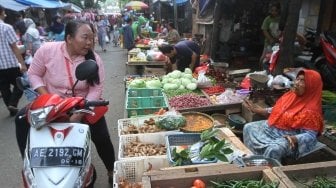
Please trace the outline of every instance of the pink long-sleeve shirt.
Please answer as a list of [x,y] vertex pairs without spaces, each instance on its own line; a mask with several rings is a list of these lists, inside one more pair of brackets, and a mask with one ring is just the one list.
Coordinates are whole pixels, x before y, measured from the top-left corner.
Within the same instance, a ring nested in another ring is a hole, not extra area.
[[[85,56],[80,56],[73,60],[72,61],[66,49],[66,42],[48,42],[39,48],[35,54],[32,63],[29,68],[28,72],[28,76],[33,89],[36,89],[42,86],[45,86],[48,92],[51,93],[57,94],[64,97],[71,97],[71,90],[72,86],[70,82],[66,63],[69,63],[70,70],[73,82],[74,84],[76,81],[75,70],[78,65],[85,60]],[[97,100],[102,97],[103,85],[105,77],[103,62],[99,56],[95,54],[96,61],[98,65],[99,69],[100,84],[92,86],[90,86],[84,81],[79,81],[75,88],[75,95],[84,97],[88,100]]]

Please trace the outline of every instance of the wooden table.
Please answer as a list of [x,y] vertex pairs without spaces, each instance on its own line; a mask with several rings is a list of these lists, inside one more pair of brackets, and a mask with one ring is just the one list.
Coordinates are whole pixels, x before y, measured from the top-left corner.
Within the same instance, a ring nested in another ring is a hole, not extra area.
[[[125,63],[126,67],[126,74],[133,74],[142,75],[145,73],[144,71],[146,67],[151,67],[159,69],[164,69],[165,71],[165,65],[166,67],[167,60],[163,61],[132,61],[131,59],[131,55],[128,55],[128,61]],[[165,72],[164,70],[163,72]]]

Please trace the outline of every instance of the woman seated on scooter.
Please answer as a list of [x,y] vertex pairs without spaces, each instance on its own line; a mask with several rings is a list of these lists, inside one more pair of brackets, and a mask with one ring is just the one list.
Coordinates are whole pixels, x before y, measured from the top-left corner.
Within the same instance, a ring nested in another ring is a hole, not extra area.
[[[94,30],[91,24],[87,22],[78,20],[68,22],[65,28],[65,41],[55,42],[48,42],[36,51],[31,65],[28,71],[28,75],[32,88],[40,94],[52,93],[57,94],[63,97],[68,97],[72,96],[71,90],[74,82],[76,81],[75,70],[78,65],[87,59],[95,60],[99,68],[99,72],[93,80],[79,81],[74,90],[74,95],[84,97],[88,100],[99,100],[102,96],[104,82],[105,76],[103,63],[99,55],[93,52],[95,35]],[[109,182],[113,183],[113,167],[115,159],[114,150],[109,134],[105,118],[104,116],[90,127],[91,137],[104,164],[108,172]],[[17,140],[22,157],[24,157],[24,152],[26,145],[26,141],[30,126],[26,119],[22,117],[26,110],[24,107],[18,114],[15,119],[16,127],[16,134]],[[81,122],[84,114],[77,113],[70,116],[70,122]]]
[[321,101],[322,91],[322,83],[320,75],[318,72],[304,69],[298,73],[292,90],[280,97],[272,109],[265,109],[255,105],[248,101],[246,101],[249,107],[252,112],[269,116],[267,120],[252,122],[245,125],[243,130],[244,144],[255,154],[262,155],[265,157],[276,159],[280,161],[287,156],[296,159],[312,151],[317,143],[317,137],[321,132],[323,128],[322,105]]

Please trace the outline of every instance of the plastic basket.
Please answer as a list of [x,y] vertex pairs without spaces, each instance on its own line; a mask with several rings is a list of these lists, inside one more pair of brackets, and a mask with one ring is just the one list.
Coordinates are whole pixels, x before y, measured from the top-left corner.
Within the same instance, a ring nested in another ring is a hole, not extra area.
[[156,121],[162,116],[149,115],[148,116],[138,117],[131,118],[119,119],[118,122],[118,136],[124,135],[122,133],[123,129],[124,130],[131,125],[133,125],[137,127],[139,127],[143,126],[145,121],[150,119],[151,118]]
[[[131,142],[136,141],[138,141],[142,143],[151,144],[160,144],[165,145],[165,137],[166,133],[164,132],[157,132],[159,133],[143,134],[139,134],[125,135],[121,135],[119,138],[119,148],[118,159],[121,160],[136,159],[151,158],[155,158],[159,156],[161,156],[160,155],[146,156],[136,156],[132,157],[124,156],[125,146]],[[165,155],[161,155],[162,156],[167,156]]]
[[155,96],[145,97],[127,97],[126,100],[125,104],[128,116],[128,117],[132,117],[142,115],[148,115],[153,114],[162,108],[168,108],[168,103],[167,99],[165,95],[161,96],[153,97]]
[[[186,133],[184,134],[175,134],[167,135],[166,138],[167,154],[170,164],[174,164],[174,162],[172,158],[172,147],[177,146],[183,146],[187,145],[189,146],[194,144],[200,141],[201,139],[201,134],[197,133]],[[213,163],[217,162],[217,159],[213,159],[215,160],[203,161],[193,161],[193,164],[202,164]]]
[[118,185],[122,178],[128,182],[134,183],[137,182],[141,182],[143,174],[143,173],[148,171],[149,170],[158,170],[161,168],[169,167],[168,159],[164,156],[160,156],[162,157],[143,159],[127,160],[119,161],[115,161],[114,166],[114,174],[113,183],[115,188],[116,188],[120,187]]
[[127,90],[127,96],[130,97],[146,97],[159,96],[163,97],[163,94],[162,89],[144,89],[146,88],[139,89],[131,89],[131,88]]

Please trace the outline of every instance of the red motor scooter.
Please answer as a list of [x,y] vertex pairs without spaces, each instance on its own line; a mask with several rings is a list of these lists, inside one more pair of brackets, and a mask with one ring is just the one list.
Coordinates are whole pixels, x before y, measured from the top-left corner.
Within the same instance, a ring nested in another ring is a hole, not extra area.
[[324,83],[325,88],[330,89],[336,89],[336,33],[326,32],[324,32],[320,37],[320,48],[322,49],[316,52],[320,54],[314,54],[315,58],[314,57],[313,62],[316,68],[320,73]]
[[[22,171],[22,175],[25,188],[40,188],[48,187],[52,188],[61,187],[66,187],[87,188],[92,187],[96,178],[95,169],[91,162],[91,139],[89,127],[86,123],[69,123],[69,116],[74,113],[87,113],[87,118],[91,123],[100,119],[105,114],[95,114],[90,107],[106,106],[109,102],[104,100],[98,101],[88,101],[81,97],[73,97],[63,98],[55,94],[48,94],[40,95],[36,94],[36,98],[27,107],[27,113],[19,118],[27,118],[31,126],[28,136],[26,149],[24,155],[24,162]],[[76,67],[76,78],[79,80],[85,80],[91,76],[98,68],[97,64],[91,60],[87,60]],[[18,87],[26,90],[28,86],[23,83],[21,79],[17,79]]]

